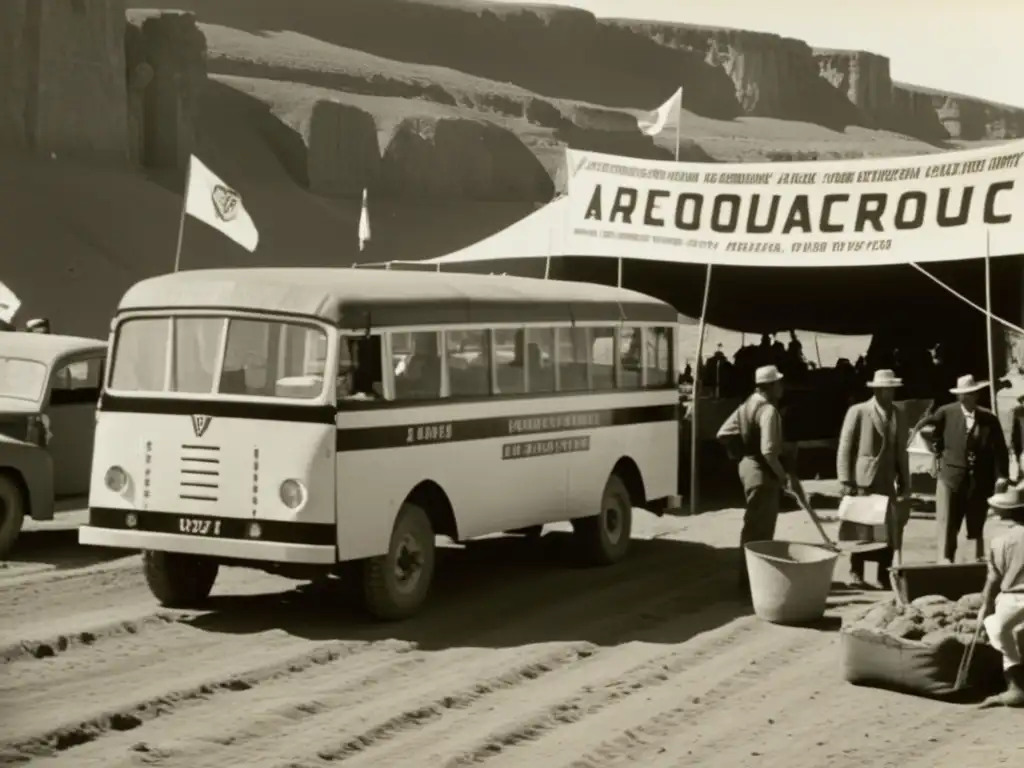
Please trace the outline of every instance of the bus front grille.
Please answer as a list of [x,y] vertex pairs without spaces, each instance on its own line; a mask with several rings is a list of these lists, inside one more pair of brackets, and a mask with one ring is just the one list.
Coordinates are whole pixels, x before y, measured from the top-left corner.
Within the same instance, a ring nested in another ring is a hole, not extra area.
[[220,458],[220,447],[216,446],[185,444],[181,446],[179,492],[179,499],[202,502],[217,502],[219,499],[221,463]]

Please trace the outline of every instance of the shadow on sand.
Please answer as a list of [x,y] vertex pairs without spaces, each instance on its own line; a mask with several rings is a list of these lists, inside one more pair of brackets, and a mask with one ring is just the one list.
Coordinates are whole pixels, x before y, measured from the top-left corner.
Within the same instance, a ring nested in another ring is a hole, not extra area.
[[68,529],[23,531],[19,537],[12,552],[5,562],[10,564],[48,566],[58,570],[81,568],[132,556],[137,553],[129,550],[79,545],[77,528]]
[[210,611],[192,620],[193,626],[210,632],[248,634],[277,629],[314,640],[397,640],[413,642],[426,651],[458,647],[508,647],[547,642],[583,641],[601,645],[615,645],[632,641],[673,644],[750,614],[749,605],[738,599],[734,581],[739,552],[695,543],[660,539],[634,541],[630,557],[615,566],[594,569],[571,566],[570,534],[555,531],[533,541],[511,536],[475,541],[456,548],[440,548],[431,600],[420,615],[400,623],[381,624],[366,618],[355,607],[351,587],[338,578],[325,580],[283,592],[241,597],[213,596],[205,607]]

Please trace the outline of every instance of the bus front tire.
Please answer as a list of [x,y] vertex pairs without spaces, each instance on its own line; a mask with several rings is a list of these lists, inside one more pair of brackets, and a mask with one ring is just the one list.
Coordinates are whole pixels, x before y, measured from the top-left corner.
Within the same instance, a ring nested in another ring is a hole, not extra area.
[[597,515],[572,521],[574,537],[578,552],[585,565],[610,565],[623,559],[628,552],[631,537],[632,505],[628,489],[618,474],[611,474],[602,495],[600,511]]
[[23,525],[26,509],[25,499],[21,488],[10,475],[0,473],[0,559],[7,558],[20,534]]
[[156,551],[144,551],[143,556],[144,572],[147,585],[152,593],[162,605],[171,608],[184,608],[200,604],[209,596],[219,571],[219,563],[204,558],[185,554]]
[[416,504],[406,502],[400,510],[393,529],[387,554],[365,560],[363,568],[363,596],[366,609],[375,618],[387,621],[401,620],[414,615],[426,600],[433,577],[436,559],[434,530],[426,512]]

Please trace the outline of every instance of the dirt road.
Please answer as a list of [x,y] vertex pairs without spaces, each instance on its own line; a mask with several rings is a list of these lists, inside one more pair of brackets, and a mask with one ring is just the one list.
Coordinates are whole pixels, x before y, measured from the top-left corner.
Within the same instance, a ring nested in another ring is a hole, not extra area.
[[[573,768],[629,765],[818,768],[986,766],[1021,763],[1020,713],[983,711],[846,685],[841,679],[836,622],[843,611],[872,597],[835,590],[827,626],[812,630],[762,624],[732,599],[733,541],[739,520],[735,509],[670,521],[638,513],[635,554],[617,568],[581,571],[564,565],[565,536],[556,531],[537,544],[507,537],[444,552],[434,599],[424,616],[401,625],[375,626],[346,612],[335,584],[308,586],[246,571],[223,571],[208,611],[160,611],[142,583],[137,557],[76,548],[73,531],[53,529],[30,533],[0,577],[0,765],[193,768],[302,768],[341,763],[357,768],[460,766]],[[797,512],[782,520],[779,538],[814,541],[813,531]],[[913,520],[909,538],[912,549],[926,543],[931,522]]]

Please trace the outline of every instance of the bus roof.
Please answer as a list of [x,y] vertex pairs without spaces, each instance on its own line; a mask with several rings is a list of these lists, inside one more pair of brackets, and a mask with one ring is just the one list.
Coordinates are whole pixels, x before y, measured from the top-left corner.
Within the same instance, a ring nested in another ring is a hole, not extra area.
[[317,318],[341,328],[392,327],[473,323],[486,324],[525,322],[619,321],[676,323],[680,318],[675,309],[661,301],[636,291],[587,283],[488,275],[400,270],[293,268],[241,268],[184,271],[146,279],[132,286],[120,301],[119,312],[138,310],[247,310]]

